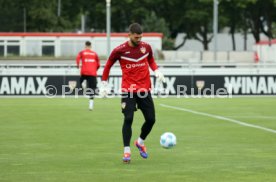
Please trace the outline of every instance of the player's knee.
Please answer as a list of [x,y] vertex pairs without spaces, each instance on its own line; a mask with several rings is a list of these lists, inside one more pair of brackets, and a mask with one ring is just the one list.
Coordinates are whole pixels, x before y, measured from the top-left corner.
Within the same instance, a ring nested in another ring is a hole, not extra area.
[[125,114],[124,119],[124,123],[127,124],[131,124],[133,121],[133,114]]

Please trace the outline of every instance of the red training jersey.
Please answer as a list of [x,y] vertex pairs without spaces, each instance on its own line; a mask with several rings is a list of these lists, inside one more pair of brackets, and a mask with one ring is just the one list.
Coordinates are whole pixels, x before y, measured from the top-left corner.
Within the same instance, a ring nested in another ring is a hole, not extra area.
[[100,61],[98,57],[97,53],[89,49],[82,50],[84,51],[79,52],[76,58],[76,63],[79,68],[80,64],[81,61],[81,75],[92,76],[97,76],[97,70],[99,69],[100,65]]
[[111,54],[104,68],[102,79],[104,81],[108,80],[109,73],[112,66],[118,59],[122,70],[122,92],[146,92],[150,91],[151,87],[151,82],[150,77],[149,66],[154,72],[158,67],[156,63],[155,63],[153,55],[151,46],[146,43],[141,41],[138,46],[134,47],[130,46],[127,41],[114,49]]

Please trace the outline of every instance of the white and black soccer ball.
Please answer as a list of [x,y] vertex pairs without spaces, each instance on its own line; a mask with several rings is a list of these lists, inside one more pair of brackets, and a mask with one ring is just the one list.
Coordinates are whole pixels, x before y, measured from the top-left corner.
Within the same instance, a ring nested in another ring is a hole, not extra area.
[[167,148],[171,148],[175,146],[176,144],[176,137],[173,133],[169,132],[165,132],[165,133],[161,135],[160,139],[160,143],[162,147]]

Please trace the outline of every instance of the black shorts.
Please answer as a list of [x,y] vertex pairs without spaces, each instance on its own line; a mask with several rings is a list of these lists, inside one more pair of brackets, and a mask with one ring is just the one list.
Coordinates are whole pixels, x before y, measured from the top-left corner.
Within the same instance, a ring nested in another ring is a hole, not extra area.
[[141,93],[123,93],[122,96],[121,103],[122,111],[123,113],[128,112],[132,112],[137,111],[137,109],[143,110],[141,111],[144,112],[154,113],[155,112],[153,100],[150,92],[145,92]]
[[[94,76],[81,75],[80,80],[80,86],[85,79],[87,82],[87,88],[88,88],[92,90],[93,94],[90,94],[91,95],[95,95],[95,93],[97,85],[97,78]],[[88,92],[90,93],[90,91]]]

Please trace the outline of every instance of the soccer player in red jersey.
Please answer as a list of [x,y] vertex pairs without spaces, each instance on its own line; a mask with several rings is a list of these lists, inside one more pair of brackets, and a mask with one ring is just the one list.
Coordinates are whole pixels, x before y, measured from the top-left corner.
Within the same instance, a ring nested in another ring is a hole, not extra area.
[[128,163],[130,162],[131,153],[130,146],[130,142],[132,134],[132,125],[134,116],[134,112],[138,109],[142,111],[145,121],[142,126],[140,135],[136,141],[135,139],[135,145],[139,150],[141,157],[147,158],[148,156],[144,142],[151,130],[155,122],[155,110],[153,100],[151,96],[151,84],[149,66],[154,71],[158,81],[165,82],[164,76],[158,69],[158,67],[154,59],[152,49],[148,43],[141,41],[142,37],[142,27],[138,23],[134,23],[129,26],[129,40],[115,48],[112,52],[104,68],[102,79],[102,97],[108,92],[104,91],[108,84],[107,81],[111,67],[117,61],[119,61],[122,71],[122,97],[121,101],[122,113],[124,114],[124,118],[122,130],[124,150],[123,162]]
[[[97,70],[99,69],[100,65],[100,61],[96,52],[92,50],[91,49],[91,43],[90,41],[86,41],[85,44],[85,49],[78,53],[77,57],[76,58],[76,63],[78,68],[81,68],[80,75],[80,83],[84,89],[88,88],[88,90],[86,90],[89,96],[89,110],[93,110],[94,104],[94,100],[95,91],[97,84]],[[86,85],[84,81],[86,81],[87,84]]]

